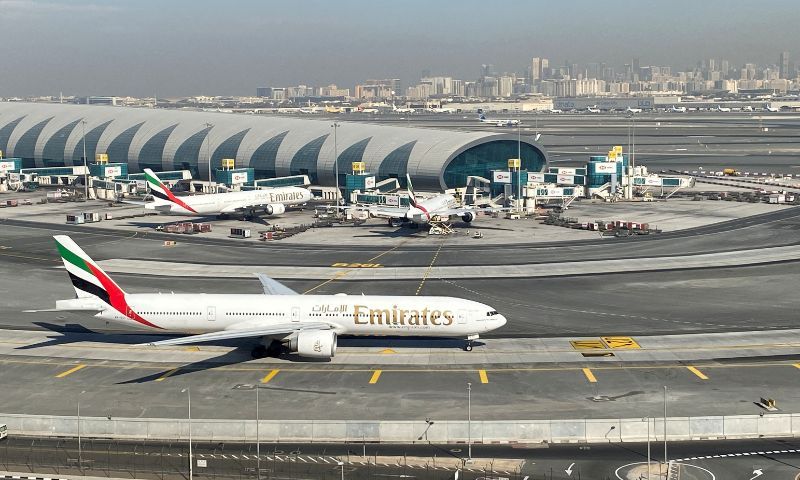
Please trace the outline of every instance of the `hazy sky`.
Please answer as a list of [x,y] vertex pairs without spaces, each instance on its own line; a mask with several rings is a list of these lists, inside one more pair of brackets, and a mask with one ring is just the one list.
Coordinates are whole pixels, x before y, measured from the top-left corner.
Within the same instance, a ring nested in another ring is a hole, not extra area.
[[548,1],[527,0],[339,0],[279,1],[127,0],[0,0],[0,96],[47,94],[169,96],[210,94],[253,95],[257,86],[338,84],[347,88],[367,78],[397,77],[407,86],[417,81],[423,70],[470,80],[478,77],[480,64],[493,63],[499,71],[524,73],[533,55],[551,58],[551,64],[598,62],[620,65],[639,55],[642,65],[668,65],[682,69],[705,57],[728,58],[734,66],[745,62],[776,63],[780,51],[790,51],[794,60],[800,58],[800,4],[793,0],[668,0],[664,1],[602,0]]

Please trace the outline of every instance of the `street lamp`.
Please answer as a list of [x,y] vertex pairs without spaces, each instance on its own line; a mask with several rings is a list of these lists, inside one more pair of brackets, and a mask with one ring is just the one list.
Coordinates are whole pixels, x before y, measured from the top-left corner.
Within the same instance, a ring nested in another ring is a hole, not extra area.
[[334,122],[331,126],[333,128],[334,136],[334,162],[336,182],[336,203],[337,207],[336,211],[337,219],[339,216],[340,197],[339,182],[338,152],[337,135],[337,131],[340,125],[338,122]]
[[80,402],[81,394],[85,393],[85,389],[78,394],[77,403],[77,424],[78,446],[78,455],[79,465],[82,471],[83,462],[82,461],[82,438],[81,425]]
[[518,211],[521,215],[523,208],[521,194],[521,165],[522,161],[521,154],[521,121],[518,121],[517,125],[518,141],[518,153],[517,158],[519,162],[518,169],[518,186],[517,193]]
[[337,465],[341,467],[341,480],[344,480],[344,467],[345,463],[343,461],[339,461],[338,460]]
[[471,461],[472,459],[472,453],[471,430],[471,382],[467,382],[468,402],[468,460]]
[[208,163],[208,172],[209,192],[211,188],[212,176],[212,167],[211,165],[212,161],[210,151],[210,130],[214,125],[210,123],[205,123],[204,125],[208,130],[206,134],[206,144]]
[[256,385],[255,391],[256,395],[256,440],[257,462],[257,479],[260,480],[260,443],[259,426],[260,420],[259,397],[259,385]]
[[667,440],[667,386],[664,386],[664,423],[663,427],[664,439],[664,461],[665,467],[668,463]]
[[81,120],[82,128],[82,139],[83,157],[84,171],[85,197],[85,201],[88,201],[88,169],[87,162],[86,139],[85,127],[86,125],[86,119]]
[[647,479],[650,480],[651,478],[651,457],[650,424],[650,418],[646,416],[643,420],[647,422],[647,468],[648,474]]
[[181,393],[187,393],[188,401],[188,416],[189,438],[189,480],[193,480],[193,465],[192,442],[192,430],[191,407],[191,397],[190,386],[181,390]]

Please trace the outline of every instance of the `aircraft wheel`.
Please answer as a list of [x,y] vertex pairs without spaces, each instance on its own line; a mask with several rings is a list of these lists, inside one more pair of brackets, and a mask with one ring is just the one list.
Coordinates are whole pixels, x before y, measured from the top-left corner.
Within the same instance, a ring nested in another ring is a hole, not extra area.
[[468,352],[471,352],[473,349],[473,342],[468,340],[464,347],[464,350]]

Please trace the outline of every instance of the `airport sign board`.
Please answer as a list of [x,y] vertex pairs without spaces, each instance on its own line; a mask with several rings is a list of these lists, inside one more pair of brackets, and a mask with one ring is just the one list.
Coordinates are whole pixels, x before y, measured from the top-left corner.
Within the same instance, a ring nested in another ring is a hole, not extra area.
[[14,161],[0,161],[0,172],[6,172],[17,169]]
[[573,175],[561,175],[561,174],[557,176],[557,183],[559,184],[563,184],[572,185],[576,182]]
[[645,177],[645,185],[650,186],[660,186],[662,185],[662,181],[660,177]]
[[596,174],[611,174],[617,172],[617,162],[599,162],[594,163],[595,169]]
[[231,173],[231,184],[239,184],[248,182],[249,178],[247,170],[243,172],[235,172]]
[[528,182],[537,183],[544,183],[545,181],[545,174],[543,173],[533,173],[529,172],[528,175]]
[[576,168],[568,168],[561,167],[557,168],[555,173],[559,174],[560,175],[572,175],[572,176],[576,175]]
[[493,183],[511,183],[511,173],[507,171],[493,171]]
[[120,166],[107,166],[104,170],[105,177],[114,177],[121,176],[122,174],[122,167]]
[[399,206],[400,204],[400,197],[397,195],[389,195],[385,196],[385,205],[390,206]]
[[364,179],[364,186],[365,190],[375,189],[376,185],[376,180],[374,176],[369,176]]

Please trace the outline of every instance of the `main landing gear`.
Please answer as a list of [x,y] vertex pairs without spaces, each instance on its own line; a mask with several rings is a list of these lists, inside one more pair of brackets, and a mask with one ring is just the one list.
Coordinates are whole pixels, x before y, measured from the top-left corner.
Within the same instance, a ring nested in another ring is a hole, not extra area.
[[268,345],[262,343],[253,348],[251,352],[251,356],[255,359],[263,358],[268,357],[275,357],[279,356],[282,350],[283,346],[281,342],[276,340],[272,340]]
[[468,352],[471,352],[473,349],[473,340],[467,340],[464,346],[464,350]]

